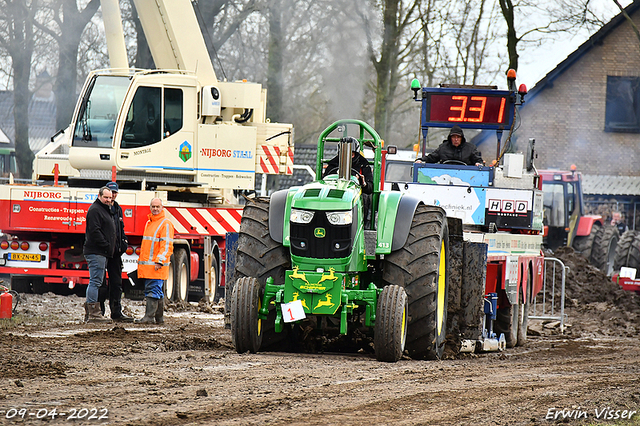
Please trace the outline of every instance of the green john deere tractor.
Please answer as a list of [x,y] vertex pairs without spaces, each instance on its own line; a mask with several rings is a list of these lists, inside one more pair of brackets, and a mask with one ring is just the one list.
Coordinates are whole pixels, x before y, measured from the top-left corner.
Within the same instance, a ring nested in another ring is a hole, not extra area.
[[[249,201],[244,210],[239,234],[235,273],[237,278],[231,297],[231,325],[233,342],[238,353],[287,348],[292,341],[299,342],[312,334],[329,337],[372,336],[377,360],[393,362],[399,360],[405,350],[411,358],[430,359],[441,357],[444,349],[449,275],[449,244],[447,219],[443,208],[426,205],[416,198],[397,191],[381,191],[382,140],[373,128],[359,120],[339,120],[323,131],[318,141],[315,181],[307,185],[276,192],[269,198],[257,198]],[[357,170],[351,168],[351,147],[357,141],[361,147],[373,150],[373,194],[363,195]],[[337,144],[339,161],[338,169],[322,178],[323,167],[329,160],[322,157],[327,143]]]

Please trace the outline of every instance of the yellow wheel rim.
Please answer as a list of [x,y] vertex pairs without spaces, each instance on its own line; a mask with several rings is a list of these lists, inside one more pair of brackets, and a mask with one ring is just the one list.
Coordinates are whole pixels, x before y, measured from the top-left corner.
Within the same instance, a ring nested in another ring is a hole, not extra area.
[[[257,331],[257,335],[260,336],[261,334],[261,320],[258,316]],[[258,305],[258,312],[260,312],[262,304],[261,300],[259,298]]]
[[441,246],[439,260],[438,278],[437,301],[437,332],[438,336],[441,335],[442,331],[444,316],[445,295],[446,279],[446,272],[445,245],[444,240],[441,242]]

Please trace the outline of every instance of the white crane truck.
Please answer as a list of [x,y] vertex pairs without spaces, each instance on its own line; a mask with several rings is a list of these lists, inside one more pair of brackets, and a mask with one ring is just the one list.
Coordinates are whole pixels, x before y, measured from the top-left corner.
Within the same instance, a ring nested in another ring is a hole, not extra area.
[[90,276],[82,252],[87,210],[97,196],[98,188],[110,181],[117,181],[120,187],[118,201],[124,212],[125,232],[131,245],[123,256],[125,293],[140,295],[142,289],[135,279],[137,255],[152,197],[161,198],[176,229],[174,253],[171,260],[172,272],[167,283],[166,298],[180,300],[204,297],[213,301],[224,278],[227,233],[238,231],[242,211],[235,194],[240,190],[254,190],[257,175],[293,173],[293,128],[291,124],[271,123],[266,115],[266,90],[256,83],[218,81],[212,65],[192,5],[188,0],[134,0],[157,70],[129,69],[118,0],[101,0],[111,69],[90,72],[81,92],[69,128],[58,133],[34,159],[34,186],[9,183],[0,185],[0,227],[7,237],[0,245],[0,274],[10,274],[12,286],[20,291],[42,291],[54,285],[58,288],[83,292]]

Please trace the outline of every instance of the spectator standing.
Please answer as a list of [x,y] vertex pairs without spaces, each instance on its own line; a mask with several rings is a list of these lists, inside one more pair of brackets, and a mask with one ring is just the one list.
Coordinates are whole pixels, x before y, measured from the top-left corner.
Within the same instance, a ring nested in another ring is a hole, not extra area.
[[146,312],[143,318],[135,323],[163,323],[164,300],[163,283],[168,277],[170,258],[173,251],[173,245],[174,227],[170,220],[166,218],[162,202],[158,197],[151,200],[150,207],[151,212],[148,216],[148,221],[145,227],[138,264],[138,278],[145,279]]
[[618,229],[621,236],[624,233],[628,230],[628,227],[623,220],[621,212],[617,211],[612,213],[612,217],[611,224],[612,226],[616,226]]
[[122,295],[122,255],[126,250],[128,245],[128,241],[124,232],[124,226],[123,213],[122,209],[116,200],[119,189],[117,182],[108,182],[105,186],[111,190],[112,194],[112,202],[111,206],[116,234],[115,243],[115,249],[113,257],[107,260],[107,270],[109,279],[108,283],[109,293],[109,302],[111,319],[117,322],[133,322],[133,318],[123,314],[121,301]]
[[91,322],[106,321],[101,312],[98,297],[98,290],[104,279],[107,262],[114,254],[116,243],[116,229],[111,208],[112,192],[107,186],[100,188],[97,198],[87,211],[85,239],[83,253],[88,264],[90,277],[86,293],[85,314],[85,322]]

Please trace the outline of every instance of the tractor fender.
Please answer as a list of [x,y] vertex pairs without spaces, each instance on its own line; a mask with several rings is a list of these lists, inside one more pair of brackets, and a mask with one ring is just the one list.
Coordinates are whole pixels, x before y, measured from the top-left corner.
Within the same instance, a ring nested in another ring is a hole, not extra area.
[[410,230],[414,215],[417,207],[422,201],[418,198],[412,195],[404,194],[400,200],[397,210],[392,244],[391,249],[393,251],[404,247]]
[[285,212],[288,192],[288,188],[283,190],[280,190],[273,193],[270,198],[269,209],[269,223],[268,225],[270,237],[275,241],[282,244],[283,240],[283,234],[285,219]]
[[589,236],[594,223],[598,223],[602,226],[603,225],[602,216],[598,215],[587,215],[580,217],[578,225],[576,231],[576,236]]

